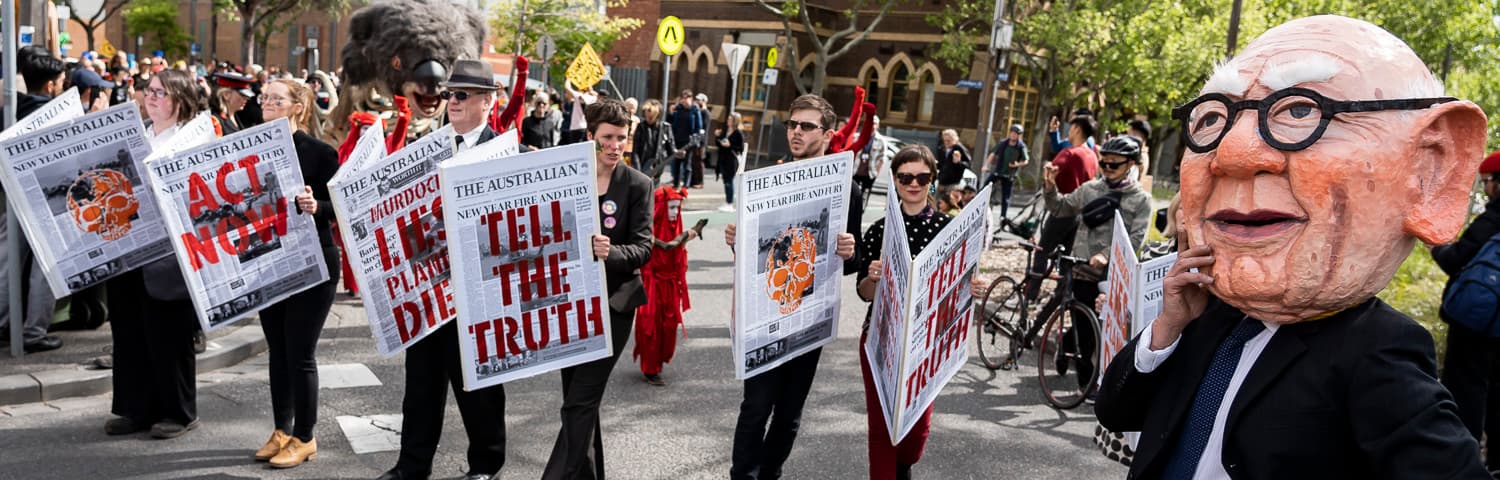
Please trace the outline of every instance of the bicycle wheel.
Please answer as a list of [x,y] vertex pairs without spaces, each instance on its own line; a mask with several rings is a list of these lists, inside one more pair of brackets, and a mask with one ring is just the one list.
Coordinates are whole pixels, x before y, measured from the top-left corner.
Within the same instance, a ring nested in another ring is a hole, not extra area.
[[990,370],[1007,369],[1013,363],[1008,355],[1013,337],[1020,335],[1020,320],[1025,307],[1018,284],[1012,277],[1000,276],[991,282],[980,305],[980,317],[984,320],[978,323],[976,338],[981,364]]
[[1038,356],[1038,374],[1044,399],[1056,408],[1071,409],[1084,402],[1088,395],[1094,391],[1098,375],[1098,322],[1092,311],[1075,300],[1051,315],[1044,329]]

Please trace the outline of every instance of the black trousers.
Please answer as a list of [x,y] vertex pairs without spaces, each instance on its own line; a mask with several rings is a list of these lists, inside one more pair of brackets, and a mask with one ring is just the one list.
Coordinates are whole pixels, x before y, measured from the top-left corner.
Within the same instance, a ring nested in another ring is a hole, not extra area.
[[316,356],[317,343],[334,299],[340,275],[339,253],[336,247],[325,247],[323,252],[330,276],[330,280],[260,310],[260,321],[268,346],[270,383],[274,423],[275,427],[305,442],[311,441],[317,420],[318,396],[318,376]]
[[165,420],[185,425],[197,419],[196,400],[196,360],[193,348],[193,336],[199,325],[192,300],[159,300],[150,298],[145,292],[143,275],[136,270],[110,280],[107,290],[108,302],[111,313],[114,367],[112,381],[113,387],[112,412],[140,424],[151,424]]
[[[1482,442],[1485,434],[1492,440],[1500,439],[1500,339],[1494,339],[1450,322],[1446,343],[1447,349],[1441,382],[1453,395],[1462,421],[1476,440]],[[1491,470],[1500,467],[1500,443],[1486,448],[1486,463]]]
[[603,480],[605,476],[603,444],[599,409],[610,374],[631,334],[636,311],[620,312],[610,309],[612,354],[608,357],[561,370],[563,405],[560,410],[561,427],[557,439],[542,476],[544,480],[579,479],[584,480]]
[[409,475],[423,478],[431,472],[432,463],[441,435],[448,391],[451,385],[469,441],[467,456],[470,473],[497,474],[504,465],[506,436],[504,419],[505,397],[503,384],[470,392],[464,392],[456,322],[449,322],[405,350],[406,384],[402,408],[403,416],[400,454],[396,468]]
[[[1048,217],[1047,221],[1043,224],[1038,242],[1038,246],[1042,248],[1044,252],[1034,255],[1031,267],[1031,278],[1035,278],[1045,272],[1049,266],[1050,261],[1046,254],[1056,247],[1060,246],[1067,250],[1071,250],[1077,231],[1077,217]],[[1026,294],[1029,299],[1035,299],[1040,293],[1041,281],[1033,281],[1028,284]]]
[[803,409],[814,379],[821,354],[821,347],[791,360],[771,370],[746,380],[743,385],[745,390],[735,433],[730,478],[736,480],[773,480],[782,477],[782,467],[789,456],[799,428]]

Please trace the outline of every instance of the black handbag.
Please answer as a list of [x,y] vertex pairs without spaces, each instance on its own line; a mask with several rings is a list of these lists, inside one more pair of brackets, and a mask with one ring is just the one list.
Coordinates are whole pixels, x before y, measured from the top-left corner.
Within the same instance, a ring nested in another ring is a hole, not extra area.
[[1115,213],[1119,209],[1123,195],[1122,192],[1113,191],[1092,201],[1085,205],[1080,215],[1082,220],[1088,228],[1093,229],[1112,221]]

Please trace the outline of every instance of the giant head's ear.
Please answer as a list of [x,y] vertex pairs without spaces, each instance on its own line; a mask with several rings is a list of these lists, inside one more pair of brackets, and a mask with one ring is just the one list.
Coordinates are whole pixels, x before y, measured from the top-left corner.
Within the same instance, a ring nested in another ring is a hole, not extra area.
[[1444,244],[1453,240],[1461,230],[1466,219],[1469,195],[1473,185],[1479,162],[1483,160],[1486,137],[1487,120],[1483,111],[1473,103],[1465,100],[1440,104],[1427,110],[1410,126],[1414,141],[1410,148],[1412,161],[1410,182],[1416,183],[1411,205],[1402,224],[1405,232],[1430,245]]

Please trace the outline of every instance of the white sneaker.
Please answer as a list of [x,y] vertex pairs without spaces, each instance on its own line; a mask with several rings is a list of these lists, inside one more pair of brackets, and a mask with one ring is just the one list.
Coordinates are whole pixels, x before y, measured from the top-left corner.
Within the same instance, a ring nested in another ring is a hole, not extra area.
[[720,212],[735,212],[736,210],[733,204],[725,204],[717,209]]

